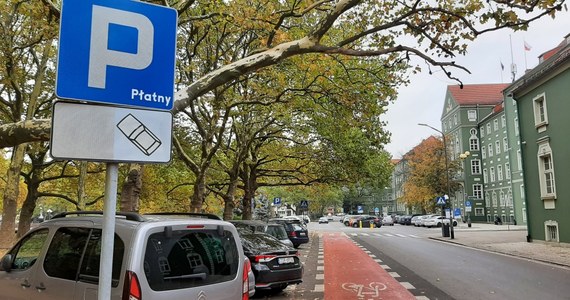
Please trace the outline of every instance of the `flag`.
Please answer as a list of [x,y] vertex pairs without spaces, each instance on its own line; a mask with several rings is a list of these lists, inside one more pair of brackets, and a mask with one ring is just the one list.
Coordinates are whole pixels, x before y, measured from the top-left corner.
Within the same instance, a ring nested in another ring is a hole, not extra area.
[[504,70],[504,66],[501,60],[500,62],[501,70],[505,71]]
[[525,41],[524,42],[524,50],[526,51],[530,51],[532,47]]

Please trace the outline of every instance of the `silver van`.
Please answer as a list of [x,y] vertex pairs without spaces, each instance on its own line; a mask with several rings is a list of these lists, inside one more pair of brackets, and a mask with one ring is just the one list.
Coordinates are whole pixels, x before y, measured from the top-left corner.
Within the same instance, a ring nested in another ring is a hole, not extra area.
[[[244,255],[239,236],[234,226],[213,215],[197,214],[142,215],[135,213],[116,213],[112,276],[111,300],[117,300],[236,299],[247,299],[255,293],[250,263]],[[39,300],[97,300],[102,226],[102,212],[71,212],[57,215],[30,231],[2,258],[0,266],[0,291],[4,300],[34,299]]]

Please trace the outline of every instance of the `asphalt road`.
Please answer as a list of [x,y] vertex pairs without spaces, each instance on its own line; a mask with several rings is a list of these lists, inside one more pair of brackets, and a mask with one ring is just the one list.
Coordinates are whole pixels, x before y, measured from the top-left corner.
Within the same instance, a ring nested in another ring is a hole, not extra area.
[[563,299],[570,299],[570,286],[568,282],[570,270],[566,268],[436,241],[426,237],[441,229],[416,228],[412,226],[396,225],[373,229],[367,228],[348,228],[337,221],[326,224],[310,223],[309,230],[313,235],[310,244],[301,246],[302,259],[305,263],[304,283],[290,287],[278,294],[257,293],[254,299],[330,299],[333,291],[328,280],[332,276],[325,276],[327,270],[320,267],[327,256],[326,248],[334,244],[327,243],[327,247],[321,245],[328,235],[343,233],[360,247],[358,251],[366,252],[380,259],[382,268],[397,280],[419,299]]

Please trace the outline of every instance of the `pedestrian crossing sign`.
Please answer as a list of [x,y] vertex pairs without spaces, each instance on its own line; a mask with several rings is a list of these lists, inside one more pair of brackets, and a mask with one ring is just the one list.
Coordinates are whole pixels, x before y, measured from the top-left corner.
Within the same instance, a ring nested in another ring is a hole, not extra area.
[[445,205],[446,203],[445,198],[443,197],[437,197],[436,200],[436,205]]

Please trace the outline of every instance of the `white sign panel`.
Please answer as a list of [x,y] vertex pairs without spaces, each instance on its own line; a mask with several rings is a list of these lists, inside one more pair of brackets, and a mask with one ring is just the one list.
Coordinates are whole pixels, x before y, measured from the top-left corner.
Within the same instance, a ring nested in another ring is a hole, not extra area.
[[53,158],[60,159],[71,159],[91,161],[120,162],[148,162],[165,163],[170,161],[171,157],[172,127],[172,114],[167,111],[161,111],[123,108],[111,106],[64,102],[59,101],[54,104],[52,121],[52,130],[50,150]]

